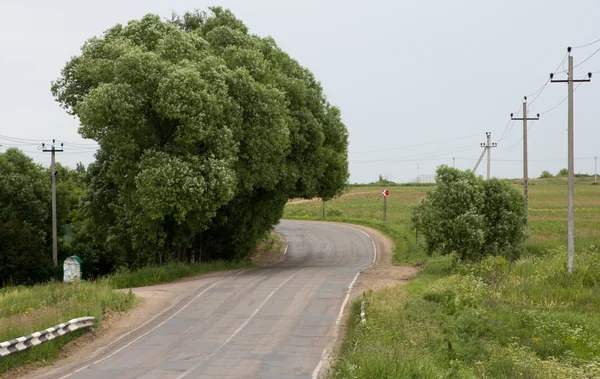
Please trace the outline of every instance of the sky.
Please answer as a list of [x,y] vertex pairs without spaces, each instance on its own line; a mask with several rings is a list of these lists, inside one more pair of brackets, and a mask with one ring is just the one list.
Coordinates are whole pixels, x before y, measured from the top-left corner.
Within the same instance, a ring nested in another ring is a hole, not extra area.
[[[491,152],[491,176],[515,179],[523,175],[522,121],[510,122],[510,114],[521,111],[523,96],[529,95],[529,118],[541,113],[541,120],[529,124],[529,177],[537,177],[545,169],[554,174],[567,165],[567,102],[557,105],[567,97],[567,83],[547,83],[550,72],[556,72],[556,79],[565,79],[567,46],[589,46],[574,48],[575,78],[583,78],[587,72],[598,72],[591,82],[582,84],[574,94],[575,173],[594,173],[594,156],[600,156],[600,53],[592,55],[600,49],[600,2],[596,0],[516,0],[492,1],[470,0],[372,1],[258,0],[202,1],[114,0],[92,1],[60,0],[0,0],[0,151],[16,145],[47,167],[51,156],[38,150],[40,143],[64,142],[64,152],[57,154],[57,161],[72,167],[81,162],[87,165],[94,160],[95,142],[81,138],[77,132],[78,122],[56,103],[50,91],[51,82],[57,79],[67,60],[78,53],[84,42],[115,25],[153,13],[168,19],[172,14],[219,5],[229,9],[248,26],[252,34],[273,37],[281,48],[310,70],[321,83],[330,103],[339,107],[349,132],[350,183],[375,182],[379,175],[398,182],[407,182],[433,175],[439,164],[455,165],[461,169],[473,169],[482,151],[480,144],[486,141],[486,132],[492,132],[491,141],[498,144]],[[478,174],[486,175],[485,159],[477,170]]]

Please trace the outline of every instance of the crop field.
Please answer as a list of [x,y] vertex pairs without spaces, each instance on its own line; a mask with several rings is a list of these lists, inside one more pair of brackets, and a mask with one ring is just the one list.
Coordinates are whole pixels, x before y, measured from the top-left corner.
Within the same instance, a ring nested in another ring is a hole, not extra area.
[[[459,263],[450,256],[427,256],[415,241],[410,219],[414,208],[432,186],[389,186],[387,222],[382,221],[383,202],[380,195],[381,187],[354,187],[341,197],[326,203],[326,219],[359,223],[379,229],[396,242],[395,264],[410,264],[425,260],[424,269],[409,284],[365,294],[353,303],[345,340],[328,378],[596,378],[600,377],[600,230],[600,187],[579,178],[575,188],[576,210],[576,270],[573,275],[566,272],[567,212],[567,186],[564,177],[532,181],[529,190],[529,236],[520,259],[512,262],[500,257],[489,257],[480,262]],[[322,219],[320,201],[291,203],[286,206],[285,218]],[[366,323],[361,322],[361,303],[366,315]],[[522,186],[515,182],[516,188],[521,192]]]

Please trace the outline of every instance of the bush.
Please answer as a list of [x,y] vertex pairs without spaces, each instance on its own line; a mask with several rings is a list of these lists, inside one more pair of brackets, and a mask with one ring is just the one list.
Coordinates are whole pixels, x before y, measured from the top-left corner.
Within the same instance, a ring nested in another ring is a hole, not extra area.
[[501,255],[513,259],[518,255],[520,242],[524,239],[525,224],[524,199],[508,181],[496,179],[484,181],[469,171],[462,171],[446,166],[440,166],[436,173],[437,187],[429,192],[427,198],[423,203],[423,210],[420,228],[425,236],[428,254],[438,252],[444,254],[456,252],[461,260],[478,260],[488,255]]
[[568,170],[565,168],[561,169],[558,173],[557,176],[564,177],[568,176]]
[[541,174],[540,178],[551,178],[554,176],[548,171],[543,171]]

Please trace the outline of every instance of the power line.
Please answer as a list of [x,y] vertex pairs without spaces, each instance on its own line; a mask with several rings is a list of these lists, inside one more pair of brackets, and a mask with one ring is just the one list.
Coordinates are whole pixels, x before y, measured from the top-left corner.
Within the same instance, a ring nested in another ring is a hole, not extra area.
[[473,146],[470,144],[464,146],[451,148],[451,149],[440,150],[436,152],[420,153],[403,156],[387,158],[376,159],[364,160],[360,160],[350,161],[350,163],[355,163],[353,164],[362,163],[385,162],[392,162],[399,159],[411,158],[416,157],[423,156],[427,156],[432,154],[436,154],[450,152],[454,152],[461,149],[467,149]]
[[376,167],[374,166],[394,164],[409,162],[416,162],[438,160],[446,159],[450,159],[453,157],[441,157],[444,155],[456,153],[474,149],[476,147],[470,146],[467,148],[461,149],[454,151],[445,152],[437,154],[435,153],[432,155],[420,157],[406,157],[410,159],[406,159],[391,161],[386,161],[379,163],[370,164],[364,165],[353,165],[358,168]]
[[391,148],[379,149],[363,151],[353,152],[348,152],[351,154],[361,154],[377,152],[397,150],[415,147],[419,147],[429,145],[448,142],[473,137],[479,135],[479,133],[450,139],[436,141],[424,143],[413,145],[408,145],[399,147]]
[[571,47],[574,49],[582,48],[587,47],[589,46],[597,43],[600,42],[600,39],[598,39],[594,41],[583,45]]
[[[18,137],[2,135],[0,135],[0,139],[8,140],[13,142],[33,145],[37,145],[41,144],[41,143],[39,139],[33,139]],[[67,143],[71,145],[71,146],[84,147],[88,147],[90,148],[99,145],[96,143],[78,143],[67,141],[63,141],[63,143]]]
[[593,53],[582,61],[573,67],[574,68],[578,67],[584,63],[588,60],[590,59],[599,52],[600,52],[600,48]]
[[[526,96],[527,97],[531,97],[535,95],[532,101],[529,102],[529,105],[533,104],[539,97],[545,89],[550,82],[550,79],[547,79],[545,83],[536,91]],[[509,135],[513,128],[515,123],[514,120],[511,125],[511,120],[508,120],[507,124],[501,136],[498,141],[499,142],[503,141]],[[568,53],[564,55],[561,61],[557,66],[554,72],[556,74],[566,61],[569,55]],[[514,115],[518,115],[522,112],[521,103],[520,103],[517,111],[513,112]],[[525,114],[524,117],[528,117]]]

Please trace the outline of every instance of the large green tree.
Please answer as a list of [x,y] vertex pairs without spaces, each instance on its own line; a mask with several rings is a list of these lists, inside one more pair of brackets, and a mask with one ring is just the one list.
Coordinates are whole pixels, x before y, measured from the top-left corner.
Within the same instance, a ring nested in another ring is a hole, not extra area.
[[71,59],[52,88],[53,94],[69,113],[80,118],[82,136],[98,141],[101,147],[95,163],[90,166],[88,191],[83,200],[81,213],[89,224],[81,227],[82,252],[99,260],[105,255],[112,266],[124,264],[130,267],[173,259],[188,259],[192,254],[241,259],[278,220],[288,198],[295,197],[333,197],[340,193],[348,178],[347,157],[347,133],[338,109],[328,103],[319,84],[310,72],[282,51],[271,38],[262,38],[248,33],[248,28],[229,11],[215,6],[209,13],[195,11],[165,22],[153,15],[111,28],[101,37],[87,40],[80,55]]
[[27,156],[17,149],[12,148],[0,154],[0,220],[0,287],[7,284],[13,284],[32,283],[49,279],[53,272],[52,267],[52,256],[49,248],[51,241],[51,224],[50,219],[51,195],[50,178],[42,167],[34,163],[31,158]]

